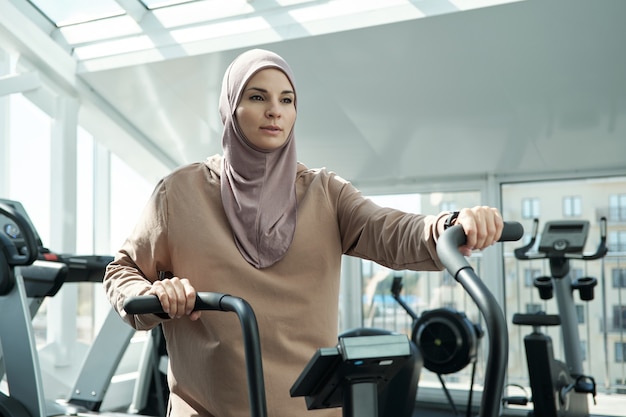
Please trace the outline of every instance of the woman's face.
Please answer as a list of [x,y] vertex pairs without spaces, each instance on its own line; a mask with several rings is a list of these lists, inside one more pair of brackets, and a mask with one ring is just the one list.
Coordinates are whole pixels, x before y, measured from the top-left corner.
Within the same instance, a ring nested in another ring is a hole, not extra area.
[[250,143],[258,148],[265,150],[272,150],[281,147],[286,141],[294,125],[296,117],[295,98],[295,93],[292,86],[287,77],[281,70],[269,68],[257,72],[247,83],[238,106],[235,111],[236,120],[242,132]]

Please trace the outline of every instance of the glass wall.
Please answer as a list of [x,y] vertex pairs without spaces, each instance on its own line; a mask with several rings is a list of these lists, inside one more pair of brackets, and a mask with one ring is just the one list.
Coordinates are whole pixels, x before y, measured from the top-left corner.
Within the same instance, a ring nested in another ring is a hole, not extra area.
[[43,242],[50,242],[50,187],[51,157],[50,146],[51,140],[51,118],[21,94],[12,94],[9,101],[9,148],[11,172],[9,183],[10,195],[3,197],[20,201],[27,211]]
[[[626,247],[623,243],[626,235],[626,178],[622,177],[517,183],[502,185],[503,212],[507,219],[521,221],[527,233],[525,241],[529,241],[535,217],[539,220],[538,237],[539,243],[545,222],[557,220],[585,220],[589,222],[589,230],[583,253],[590,254],[596,250],[600,241],[600,218],[607,218],[607,239],[609,251],[605,258],[590,261],[570,260],[571,272],[563,279],[572,280],[581,277],[595,277],[598,281],[592,300],[583,301],[577,291],[572,292],[576,311],[583,372],[595,378],[599,395],[596,406],[589,396],[591,412],[595,414],[615,414],[617,407],[615,401],[620,401],[621,396],[604,396],[603,394],[626,394],[626,363],[624,354],[626,343],[625,320],[626,304]],[[538,311],[564,316],[557,306],[556,297],[545,299],[540,298],[538,290],[534,285],[534,278],[551,275],[548,260],[517,260],[513,255],[513,250],[525,242],[505,243],[505,280],[506,298],[505,309],[509,325],[510,349],[508,370],[510,383],[528,386],[528,373],[523,339],[532,330],[530,326],[522,326],[511,324],[514,313],[534,313]],[[562,337],[560,325],[540,329],[552,338],[555,358],[565,360],[564,345],[573,342]]]
[[[133,227],[154,186],[115,155],[102,148],[91,133],[79,126],[61,126],[66,120],[57,120],[24,95],[12,94],[4,98],[6,112],[0,115],[4,135],[0,139],[7,154],[2,156],[6,164],[2,167],[5,176],[0,197],[18,201],[23,205],[41,237],[43,246],[56,253],[68,255],[59,244],[76,249],[70,254],[85,255],[113,255]],[[55,296],[46,298],[37,307],[32,319],[35,341],[40,354],[40,364],[46,398],[67,398],[77,372],[88,347],[95,337],[104,318],[110,307],[104,296],[101,282],[66,282]],[[55,135],[62,135],[65,127],[69,137],[73,137],[72,129],[76,129],[76,159],[68,159],[52,148]],[[60,223],[75,224],[76,235],[60,237],[55,235]],[[76,207],[65,207],[65,195],[53,195],[55,189],[69,194],[76,193]],[[132,395],[132,380],[128,380],[131,386],[124,386],[122,399]],[[76,164],[76,169],[58,169],[60,163]],[[52,209],[62,200],[63,211]],[[0,390],[6,390],[6,381],[0,381]]]
[[[597,405],[589,395],[590,412],[594,414],[619,415],[624,403],[622,394],[626,392],[626,280],[626,177],[606,177],[602,178],[507,183],[501,185],[502,213],[505,220],[520,221],[527,232],[522,241],[503,244],[503,280],[503,303],[510,338],[507,393],[511,395],[530,395],[529,380],[523,339],[532,329],[528,326],[513,325],[513,314],[542,311],[559,315],[555,299],[542,300],[533,284],[534,277],[551,274],[546,260],[521,261],[515,258],[514,250],[529,242],[534,219],[539,218],[539,241],[544,223],[551,220],[587,220],[590,224],[589,234],[584,247],[584,254],[595,252],[600,240],[600,218],[607,218],[607,240],[609,251],[606,257],[591,261],[572,260],[568,279],[595,277],[598,281],[592,300],[582,301],[576,292],[574,298],[584,373],[593,376],[597,384]],[[470,322],[480,328],[481,322],[477,309],[456,281],[446,272],[393,271],[368,261],[361,261],[363,326],[382,328],[411,335],[415,322],[392,296],[393,279],[402,283],[401,298],[418,317],[440,308],[450,308],[465,315]],[[429,214],[481,204],[481,192],[409,194],[369,197],[381,205]],[[471,364],[459,372],[443,376],[443,381],[452,392],[467,392],[471,384],[472,368]],[[487,341],[479,337],[474,388],[479,390],[483,378]],[[542,329],[553,339],[555,357],[564,360],[564,342],[559,326]],[[424,368],[420,380],[419,400],[424,387],[440,389],[441,383],[436,374]],[[480,277],[485,265],[486,253],[473,253],[469,260]],[[462,404],[464,396],[457,396],[457,406]],[[439,401],[446,401],[440,391]]]

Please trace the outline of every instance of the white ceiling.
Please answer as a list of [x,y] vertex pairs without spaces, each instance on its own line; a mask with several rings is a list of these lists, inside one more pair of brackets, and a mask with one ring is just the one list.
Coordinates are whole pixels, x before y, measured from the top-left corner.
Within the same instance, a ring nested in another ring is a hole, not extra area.
[[[290,62],[296,74],[299,109],[296,135],[300,159],[311,167],[325,166],[360,185],[418,182],[492,174],[506,176],[626,170],[626,0],[529,0],[453,13],[451,0],[411,1],[426,17],[312,36],[290,35],[283,40],[257,45],[278,52]],[[230,61],[242,51],[256,44],[248,39],[244,46],[185,56],[172,52],[172,58],[138,60],[136,55],[118,56],[115,60],[90,66],[85,61],[76,66],[77,83],[92,105],[103,108],[164,164],[162,168],[151,170],[152,159],[133,156],[128,139],[103,138],[108,145],[149,176],[164,174],[164,170],[220,152],[221,127],[217,107],[222,75]],[[438,13],[427,13],[436,6]]]

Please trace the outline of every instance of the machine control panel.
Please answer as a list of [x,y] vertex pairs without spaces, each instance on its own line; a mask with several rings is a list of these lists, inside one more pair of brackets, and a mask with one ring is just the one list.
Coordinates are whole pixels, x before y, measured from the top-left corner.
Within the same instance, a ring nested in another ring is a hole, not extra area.
[[541,236],[538,249],[541,252],[582,253],[588,236],[589,222],[585,220],[562,220],[560,221],[551,221],[545,224],[544,230]]

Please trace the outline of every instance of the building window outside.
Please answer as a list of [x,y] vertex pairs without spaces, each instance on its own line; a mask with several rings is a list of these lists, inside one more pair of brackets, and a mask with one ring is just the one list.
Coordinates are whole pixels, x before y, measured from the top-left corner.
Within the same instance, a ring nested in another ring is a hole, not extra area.
[[615,346],[615,362],[620,363],[621,363],[625,362],[626,352],[626,343],[620,342],[616,342],[614,346]]
[[585,322],[585,309],[584,305],[576,305],[575,308],[576,308],[577,320],[578,324],[584,324]]
[[613,194],[609,196],[609,221],[626,221],[626,194]]
[[538,218],[540,215],[540,206],[538,198],[522,198],[522,218],[527,219]]
[[613,305],[613,330],[621,330],[626,329],[626,306],[618,305]]
[[579,196],[564,196],[563,199],[563,217],[578,217],[582,215],[582,198]]
[[613,288],[626,288],[626,268],[612,268],[611,270],[612,284]]
[[609,250],[615,252],[626,252],[626,231],[609,231],[607,237]]

